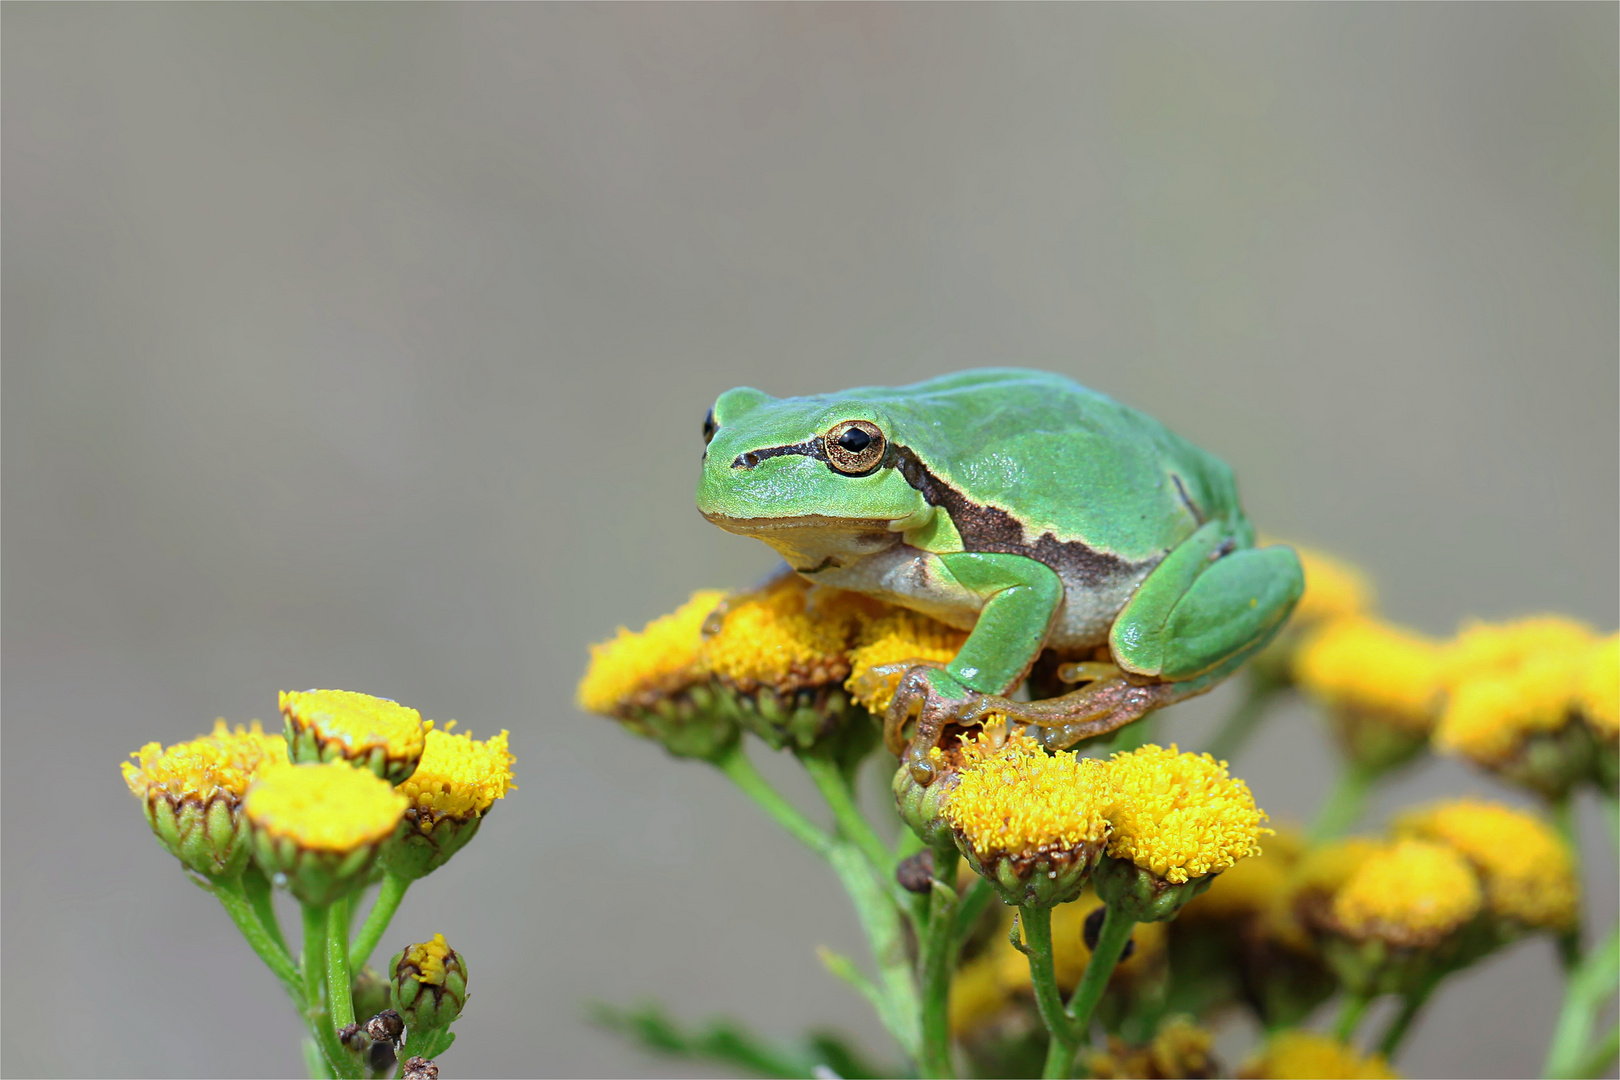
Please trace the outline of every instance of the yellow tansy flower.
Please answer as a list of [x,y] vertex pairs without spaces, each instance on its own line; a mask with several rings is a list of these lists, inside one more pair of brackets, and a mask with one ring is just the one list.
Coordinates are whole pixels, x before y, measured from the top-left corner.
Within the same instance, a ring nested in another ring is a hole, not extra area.
[[1419,946],[1433,943],[1460,927],[1480,910],[1482,899],[1478,880],[1466,861],[1451,847],[1420,840],[1402,839],[1369,856],[1350,876],[1333,900],[1332,915],[1338,926],[1353,938],[1379,938],[1397,945]]
[[1342,618],[1326,625],[1303,642],[1294,660],[1294,676],[1302,688],[1337,708],[1377,713],[1393,726],[1423,734],[1432,727],[1443,685],[1443,650],[1438,643],[1388,623],[1369,618]]
[[242,810],[251,827],[254,859],[274,881],[279,876],[302,901],[322,906],[360,887],[385,842],[399,833],[408,800],[371,773],[337,762],[272,769],[262,774],[247,791]]
[[393,1004],[408,1029],[414,1031],[446,1027],[459,1017],[467,997],[467,965],[464,957],[449,946],[442,934],[437,934],[430,942],[411,945],[393,958],[390,965]]
[[1296,889],[1296,871],[1304,851],[1303,837],[1293,830],[1281,830],[1265,843],[1263,852],[1241,860],[1217,877],[1206,892],[1188,903],[1181,916],[1183,920],[1245,922],[1263,931],[1270,939],[1303,949],[1309,947],[1309,941],[1294,917],[1293,906]]
[[1181,753],[1174,744],[1167,750],[1151,743],[1128,753],[1115,754],[1107,768],[1111,799],[1108,819],[1113,829],[1108,848],[1109,855],[1130,861],[1165,881],[1177,884],[1227,869],[1246,856],[1260,852],[1259,837],[1271,831],[1261,825],[1265,818],[1245,783],[1228,775],[1226,764],[1207,754]]
[[967,632],[947,626],[919,613],[901,608],[891,608],[883,615],[864,624],[860,630],[857,645],[849,654],[850,674],[846,686],[860,703],[877,716],[882,716],[888,709],[905,668],[920,663],[946,664],[953,660],[968,636]]
[[1292,544],[1304,570],[1305,590],[1291,617],[1292,624],[1314,623],[1356,615],[1373,608],[1376,596],[1375,589],[1365,574],[1353,565],[1318,550]]
[[[949,1025],[953,1036],[961,1037],[970,1033],[995,1016],[1012,996],[1013,989],[1004,978],[1002,960],[999,954],[985,953],[960,966],[952,981],[949,1004]],[[1008,950],[1023,963],[1027,977],[1027,961],[1008,946]]]
[[1251,1080],[1396,1080],[1400,1075],[1392,1071],[1382,1055],[1361,1056],[1352,1048],[1328,1036],[1302,1030],[1286,1030],[1272,1037],[1259,1055],[1247,1062],[1238,1075]]
[[1374,840],[1362,837],[1351,837],[1308,850],[1301,858],[1294,871],[1294,889],[1300,893],[1318,893],[1330,895],[1339,891],[1366,861],[1383,850],[1384,845]]
[[419,827],[426,828],[431,821],[444,817],[467,819],[481,815],[513,788],[511,767],[515,760],[508,748],[509,733],[505,730],[484,741],[475,740],[469,732],[453,733],[448,730],[428,731],[421,763],[413,776],[396,787],[409,801],[410,809],[417,815]]
[[1532,657],[1551,654],[1569,656],[1581,654],[1596,638],[1595,631],[1587,623],[1557,615],[1539,615],[1497,623],[1477,621],[1466,624],[1446,647],[1443,663],[1445,683],[1455,686],[1475,678],[1502,673]]
[[964,741],[964,748],[972,748],[941,811],[956,833],[958,845],[973,867],[995,884],[1009,903],[1033,903],[1045,906],[1074,898],[1087,871],[1100,855],[1109,830],[1104,814],[1109,796],[1103,763],[1071,752],[1046,753],[1027,738],[1011,738],[995,747],[993,731]]
[[848,647],[855,635],[858,619],[870,612],[870,602],[854,594],[819,589],[812,606],[809,585],[796,576],[781,579],[763,590],[734,598],[725,612],[720,628],[703,646],[699,660],[704,669],[746,693],[765,685],[782,694],[803,687],[842,682],[849,671]]
[[586,711],[616,716],[623,707],[649,695],[659,695],[693,680],[703,642],[702,630],[705,619],[726,596],[721,590],[699,590],[674,612],[652,620],[638,633],[621,626],[612,640],[590,646],[591,660],[577,691],[577,702]]
[[418,712],[391,700],[343,690],[313,690],[305,692],[282,692],[279,696],[280,709],[286,721],[286,735],[293,760],[303,762],[342,760],[369,770],[391,783],[398,783],[412,774],[423,752],[425,728]]
[[247,837],[240,820],[241,800],[254,778],[270,768],[288,765],[287,745],[282,735],[266,735],[255,721],[249,730],[239,726],[233,732],[221,718],[210,735],[164,749],[158,742],[148,743],[131,756],[137,761],[120,763],[128,789],[142,801],[143,813],[160,843],[192,870],[210,877],[230,877],[240,872],[248,856]]
[[1436,748],[1443,752],[1463,756],[1485,765],[1497,765],[1515,756],[1528,737],[1558,731],[1570,721],[1586,649],[1572,653],[1551,650],[1531,655],[1490,675],[1477,673],[1452,688],[1433,737]]
[[1084,1055],[1090,1075],[1098,1080],[1122,1080],[1126,1078],[1160,1080],[1178,1080],[1219,1075],[1219,1070],[1212,1053],[1214,1041],[1213,1032],[1195,1025],[1189,1016],[1174,1016],[1163,1023],[1150,1044],[1132,1048],[1117,1036],[1109,1036],[1107,1052],[1091,1052]]
[[1612,741],[1620,736],[1620,634],[1612,634],[1594,644],[1583,659],[1576,684],[1575,702],[1582,716],[1592,730],[1602,738]]
[[1440,803],[1405,815],[1397,824],[1398,833],[1446,844],[1470,862],[1483,881],[1486,905],[1496,914],[1532,927],[1559,929],[1570,926],[1578,911],[1578,889],[1572,855],[1558,834],[1536,815],[1495,803],[1465,798]]

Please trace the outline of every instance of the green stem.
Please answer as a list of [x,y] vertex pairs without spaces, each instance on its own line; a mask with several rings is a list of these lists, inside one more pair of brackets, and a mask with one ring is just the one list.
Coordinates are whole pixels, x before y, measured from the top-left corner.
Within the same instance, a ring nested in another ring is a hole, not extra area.
[[1371,995],[1361,992],[1357,992],[1349,995],[1342,1004],[1333,1029],[1333,1035],[1339,1042],[1348,1044],[1371,1001]]
[[302,1047],[306,1071],[311,1080],[331,1080],[333,1075],[330,1067],[322,1051],[313,1039],[307,1037],[302,1040]]
[[[1076,1038],[1076,1046],[1087,1036],[1093,1015],[1134,929],[1135,921],[1122,911],[1112,906],[1107,906],[1097,944],[1067,1010]],[[1068,1076],[1073,1070],[1073,1056],[1072,1051],[1061,1075]]]
[[219,901],[250,946],[281,982],[294,1001],[301,1007],[304,999],[297,968],[284,945],[279,943],[264,926],[242,883],[240,878],[214,883],[209,889]]
[[[1576,864],[1580,866],[1580,848],[1570,795],[1567,792],[1552,799],[1550,809],[1554,826]],[[1569,928],[1558,934],[1557,945],[1561,964],[1566,974],[1573,972],[1581,960],[1582,930],[1578,913],[1577,917]]]
[[242,888],[260,923],[266,932],[291,962],[291,956],[274,907],[273,890],[269,880],[256,864],[250,863],[243,873],[241,880]]
[[411,884],[411,880],[399,876],[386,870],[378,893],[357,936],[348,951],[348,966],[356,971],[366,965],[389,925]]
[[906,1055],[915,1061],[921,1059],[920,1002],[912,970],[900,913],[888,891],[878,882],[865,856],[849,843],[831,843],[827,859],[853,903],[878,969],[882,1003],[878,1010],[880,1019]]
[[304,936],[302,970],[306,1021],[315,1040],[336,1076],[347,1080],[360,1077],[358,1063],[337,1038],[335,1029],[322,997],[326,976],[327,945],[330,907],[304,904],[302,908]]
[[333,1025],[340,1030],[355,1022],[349,960],[348,937],[348,904],[341,898],[328,908],[327,953],[326,970],[329,1008]]
[[1021,931],[1023,942],[1020,947],[1028,961],[1032,986],[1039,1014],[1049,1033],[1048,1054],[1043,1075],[1047,1077],[1066,1076],[1073,1059],[1076,1040],[1075,1030],[1064,1010],[1061,992],[1057,984],[1052,944],[1050,908],[1020,905],[1016,932]]
[[1581,1078],[1596,1078],[1608,1071],[1620,1053],[1620,1026],[1611,1025],[1605,1036],[1598,1040],[1591,1051],[1583,1058],[1574,1075]]
[[1244,749],[1281,689],[1275,681],[1255,674],[1251,671],[1247,677],[1244,693],[1236,708],[1224,719],[1208,747],[1208,752],[1218,760],[1232,760]]
[[972,933],[979,919],[994,897],[994,891],[987,879],[976,877],[958,907],[954,920],[955,952],[959,953],[969,935]]
[[1379,1043],[1378,1051],[1387,1061],[1393,1061],[1412,1025],[1440,981],[1438,977],[1431,975],[1409,993],[1404,995],[1400,1011],[1390,1023]]
[[1581,1065],[1590,1045],[1597,1012],[1614,992],[1616,982],[1620,977],[1620,924],[1616,924],[1599,945],[1568,973],[1564,999],[1543,1069],[1543,1077],[1579,1077]]
[[926,928],[921,944],[922,994],[922,1044],[920,1064],[923,1075],[930,1077],[950,1077],[954,1075],[949,1028],[949,997],[955,957],[955,917],[959,899],[953,887],[959,855],[953,841],[947,839],[933,846],[934,872]]
[[1340,837],[1360,819],[1365,799],[1373,783],[1380,774],[1378,770],[1351,761],[1340,776],[1336,785],[1308,831],[1309,842],[1314,845],[1331,841]]
[[716,766],[773,819],[798,840],[817,854],[826,857],[833,845],[832,839],[821,829],[810,821],[766,781],[749,759],[743,745],[739,744],[715,762]]
[[799,758],[833,815],[839,833],[858,848],[885,882],[893,880],[895,863],[889,849],[859,809],[846,773],[832,759],[806,753]]

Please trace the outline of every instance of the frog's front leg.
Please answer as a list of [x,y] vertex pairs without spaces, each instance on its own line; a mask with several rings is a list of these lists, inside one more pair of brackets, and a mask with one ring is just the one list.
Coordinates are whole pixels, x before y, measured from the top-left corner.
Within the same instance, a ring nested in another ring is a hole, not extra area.
[[1062,581],[1049,566],[1024,556],[1002,553],[963,552],[937,555],[937,567],[965,589],[985,599],[976,624],[954,659],[943,668],[919,667],[909,670],[896,691],[885,726],[893,749],[915,706],[919,708],[916,730],[905,758],[921,784],[933,776],[927,753],[936,743],[946,723],[974,719],[985,712],[978,705],[987,698],[1006,694],[1018,685],[1040,652],[1064,596]]

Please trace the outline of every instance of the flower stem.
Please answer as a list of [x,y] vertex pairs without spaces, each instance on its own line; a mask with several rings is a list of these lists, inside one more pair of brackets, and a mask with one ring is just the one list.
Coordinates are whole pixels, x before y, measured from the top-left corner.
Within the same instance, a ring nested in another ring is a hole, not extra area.
[[1241,752],[1258,727],[1281,688],[1274,680],[1257,675],[1251,670],[1246,678],[1244,694],[1233,711],[1224,719],[1208,747],[1208,752],[1218,760],[1231,760]]
[[1380,774],[1378,770],[1350,761],[1309,829],[1308,838],[1312,845],[1336,840],[1358,821],[1362,814],[1364,801],[1373,783]]
[[274,907],[272,885],[256,864],[249,863],[242,876],[241,883],[244,892],[264,930],[288,958],[291,966],[291,956]]
[[263,925],[260,916],[245,889],[242,880],[238,878],[213,884],[210,889],[254,951],[279,979],[296,1004],[302,1009],[304,997],[297,968],[284,945],[278,941],[279,932],[273,936]]
[[1620,924],[1616,924],[1598,947],[1594,949],[1568,974],[1564,999],[1543,1069],[1543,1076],[1548,1078],[1581,1076],[1580,1068],[1591,1044],[1596,1014],[1613,991],[1620,974]]
[[858,848],[871,863],[874,870],[886,881],[893,877],[894,861],[889,849],[856,805],[854,794],[845,771],[829,758],[810,753],[799,756],[801,761],[833,815],[838,831]]
[[1582,1078],[1594,1078],[1603,1075],[1614,1063],[1620,1052],[1620,1026],[1611,1025],[1606,1034],[1595,1043],[1591,1051],[1583,1058],[1573,1075]]
[[[1567,792],[1552,799],[1550,805],[1551,816],[1555,827],[1576,864],[1580,864],[1580,850],[1571,797]],[[1567,975],[1575,970],[1581,959],[1581,948],[1582,932],[1581,921],[1578,913],[1573,925],[1557,934],[1557,945],[1561,964]]]
[[955,917],[959,899],[953,886],[959,855],[954,843],[947,838],[933,847],[934,869],[926,929],[921,945],[922,1033],[921,1072],[928,1077],[953,1077],[949,1021],[949,997],[956,950]]
[[326,968],[329,915],[329,906],[303,904],[304,938],[302,964],[305,1016],[311,1032],[336,1077],[348,1079],[360,1077],[358,1064],[339,1040],[322,997],[323,985],[326,980]]
[[1049,908],[1020,905],[1016,933],[1021,931],[1023,941],[1020,947],[1028,961],[1032,985],[1039,1014],[1050,1035],[1044,1077],[1066,1076],[1072,1061],[1076,1042],[1075,1031],[1063,1006],[1062,996],[1056,980],[1051,933],[1051,913]]
[[1356,1028],[1371,1003],[1371,995],[1364,992],[1353,992],[1343,1002],[1334,1024],[1333,1035],[1339,1042],[1348,1044]]
[[829,846],[828,861],[851,899],[879,970],[880,997],[879,1018],[906,1055],[915,1061],[921,1059],[920,1002],[908,954],[900,913],[888,891],[877,881],[866,857],[851,844],[836,842]]
[[367,964],[395,914],[411,884],[411,880],[397,875],[390,871],[385,871],[378,893],[357,936],[348,951],[348,965],[351,970],[358,970]]
[[825,857],[833,845],[832,839],[820,828],[811,822],[768,783],[749,759],[744,746],[740,743],[715,762],[716,766],[773,819],[798,840],[814,852]]
[[348,904],[342,898],[328,908],[328,924],[326,944],[327,953],[326,972],[329,1008],[333,1025],[340,1030],[355,1022],[349,960],[348,937]]
[[1404,994],[1400,1010],[1390,1023],[1379,1043],[1378,1052],[1392,1062],[1415,1020],[1440,981],[1439,977],[1431,975],[1409,993]]
[[[1097,944],[1079,984],[1066,1010],[1075,1035],[1075,1048],[1087,1037],[1093,1014],[1131,937],[1136,921],[1117,908],[1107,905]],[[1056,1075],[1069,1076],[1073,1070],[1073,1054],[1071,1050],[1060,1075],[1051,1073],[1052,1061],[1048,1058],[1048,1076]]]
[[975,877],[974,881],[959,904],[954,920],[955,954],[959,953],[967,938],[972,932],[979,919],[994,897],[993,889],[989,882],[982,877]]

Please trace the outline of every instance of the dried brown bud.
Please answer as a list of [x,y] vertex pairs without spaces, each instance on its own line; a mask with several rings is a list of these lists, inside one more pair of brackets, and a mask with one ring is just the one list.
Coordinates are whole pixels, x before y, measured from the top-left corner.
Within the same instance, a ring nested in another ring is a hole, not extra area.
[[934,871],[933,851],[925,849],[914,854],[900,862],[896,869],[896,878],[901,887],[909,892],[921,894],[930,892]]
[[404,1032],[404,1023],[398,1012],[392,1009],[385,1009],[371,1018],[366,1025],[366,1031],[376,1042],[384,1042],[397,1047]]
[[437,1080],[439,1073],[438,1067],[435,1062],[421,1057],[413,1057],[404,1062],[403,1071],[404,1080]]
[[367,1032],[357,1023],[352,1023],[337,1030],[337,1037],[344,1047],[353,1052],[360,1053],[366,1049],[370,1042]]

